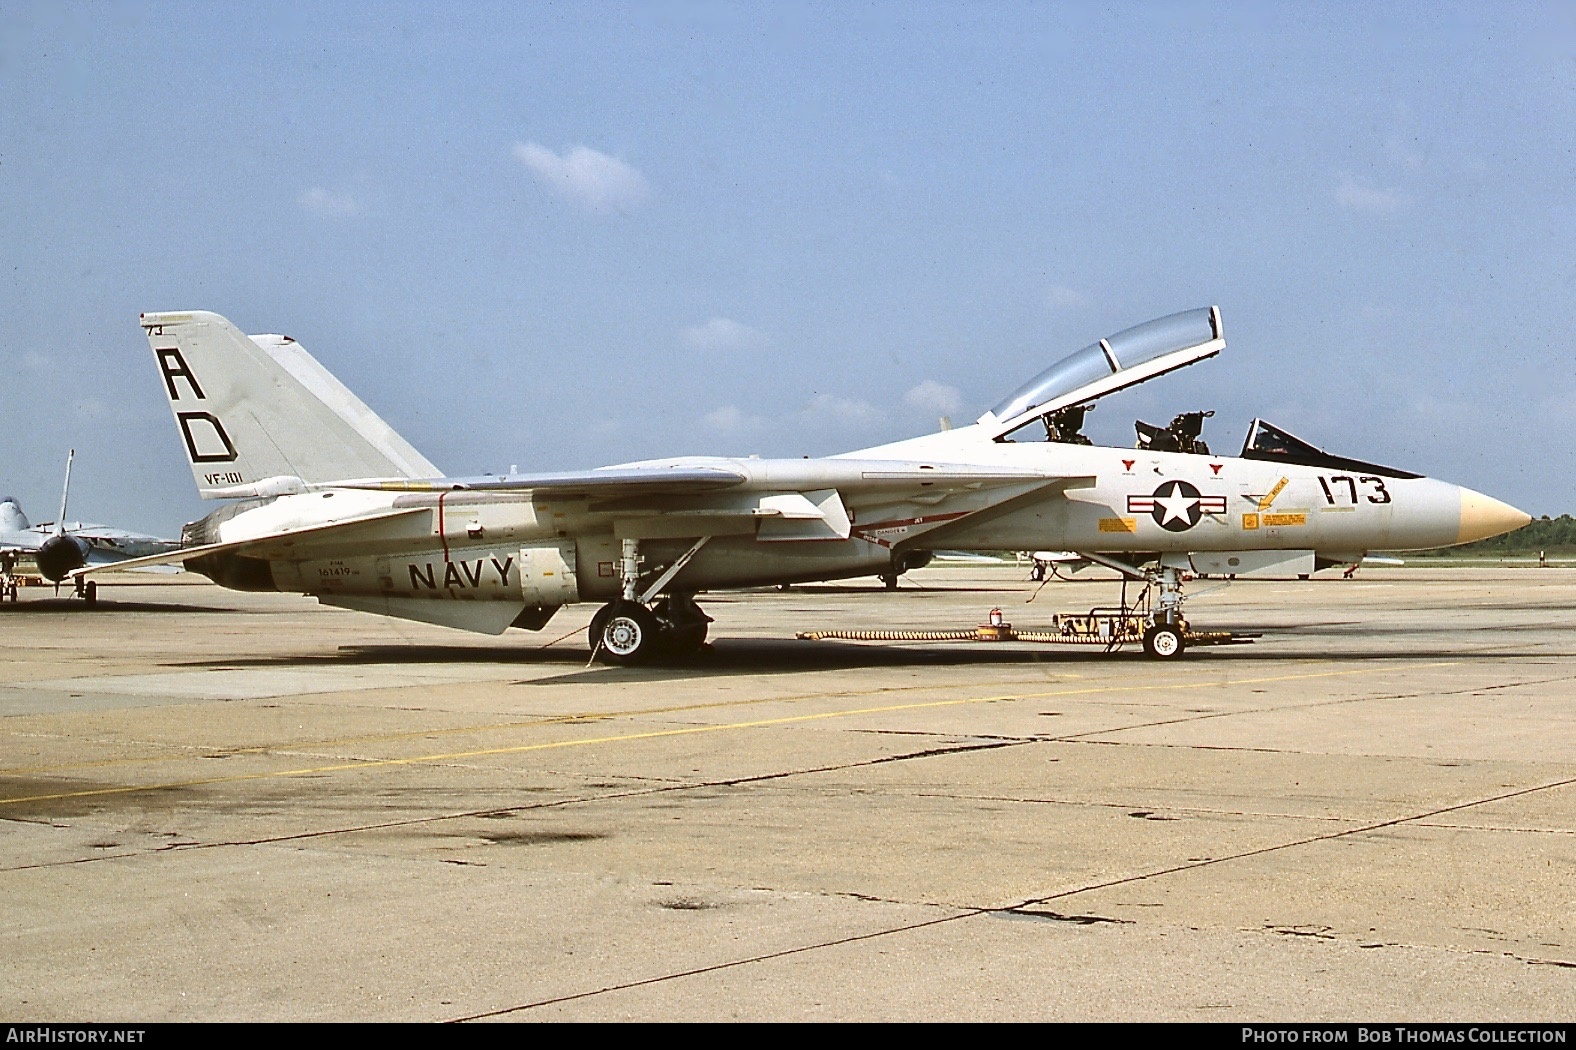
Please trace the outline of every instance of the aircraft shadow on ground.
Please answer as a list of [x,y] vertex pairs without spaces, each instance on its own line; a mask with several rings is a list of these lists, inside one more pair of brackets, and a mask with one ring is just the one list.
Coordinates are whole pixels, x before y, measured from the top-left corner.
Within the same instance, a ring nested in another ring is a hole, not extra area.
[[63,596],[31,600],[0,603],[0,615],[22,615],[66,612],[75,615],[102,615],[116,613],[236,613],[233,608],[162,602],[153,603],[118,600],[108,601],[102,599],[90,604],[78,598]]
[[[805,673],[881,668],[1077,665],[1111,661],[1152,668],[1157,672],[1180,673],[1221,660],[1290,663],[1328,662],[1353,663],[1471,659],[1477,646],[1399,644],[1345,651],[1336,646],[1318,653],[1300,649],[1275,649],[1272,639],[1249,645],[1196,646],[1174,663],[1151,663],[1136,644],[1108,653],[1097,647],[1048,645],[1038,648],[978,643],[976,647],[886,644],[854,644],[837,641],[807,642],[788,639],[722,639],[694,659],[634,667],[589,665],[589,652],[582,647],[545,649],[497,646],[385,645],[345,646],[332,653],[288,654],[181,662],[178,666],[196,668],[312,668],[430,664],[504,663],[541,668],[562,668],[560,673],[518,682],[522,685],[566,684],[594,679],[605,682],[654,683],[702,678]],[[1546,659],[1555,654],[1542,647],[1522,652],[1495,651],[1495,660]],[[1371,639],[1376,632],[1364,627],[1360,635]],[[1389,632],[1416,636],[1416,631]]]

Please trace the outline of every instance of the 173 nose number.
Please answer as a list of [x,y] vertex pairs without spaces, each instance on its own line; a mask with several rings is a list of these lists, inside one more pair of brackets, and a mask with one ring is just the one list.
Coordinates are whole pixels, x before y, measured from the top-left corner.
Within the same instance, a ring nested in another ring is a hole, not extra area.
[[1321,475],[1318,479],[1328,505],[1357,504],[1359,500],[1359,490],[1367,502],[1374,504],[1387,504],[1393,501],[1381,478],[1372,476],[1355,477],[1342,475],[1325,477]]

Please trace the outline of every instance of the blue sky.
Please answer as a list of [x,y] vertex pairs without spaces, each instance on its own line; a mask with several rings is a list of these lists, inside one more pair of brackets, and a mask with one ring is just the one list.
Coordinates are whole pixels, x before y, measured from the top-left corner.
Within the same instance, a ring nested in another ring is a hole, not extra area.
[[930,431],[942,413],[967,422],[1055,358],[1114,331],[1176,310],[1219,304],[1230,344],[1221,358],[1103,402],[1089,420],[1096,439],[1130,446],[1133,420],[1213,407],[1206,439],[1232,453],[1256,414],[1331,450],[1461,482],[1540,514],[1576,510],[1576,16],[1569,4],[369,4],[0,3],[0,357],[7,388],[1,483],[37,520],[53,516],[66,448],[78,448],[72,516],[168,534],[209,508],[196,498],[136,315],[145,310],[214,309],[250,331],[292,334],[438,465],[451,473],[584,467],[667,454],[825,454]]

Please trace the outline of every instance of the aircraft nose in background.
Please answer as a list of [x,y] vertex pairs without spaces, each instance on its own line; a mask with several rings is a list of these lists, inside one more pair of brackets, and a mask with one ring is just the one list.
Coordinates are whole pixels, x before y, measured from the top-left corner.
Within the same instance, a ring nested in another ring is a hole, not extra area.
[[1524,526],[1531,520],[1530,515],[1508,504],[1470,489],[1462,488],[1460,492],[1460,522],[1457,543],[1466,543],[1499,535]]

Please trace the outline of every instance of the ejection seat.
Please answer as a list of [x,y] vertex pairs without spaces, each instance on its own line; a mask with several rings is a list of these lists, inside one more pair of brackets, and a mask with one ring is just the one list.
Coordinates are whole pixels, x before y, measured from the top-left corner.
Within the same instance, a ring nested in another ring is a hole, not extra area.
[[1189,453],[1203,455],[1211,455],[1208,446],[1201,438],[1203,420],[1214,415],[1213,410],[1177,414],[1168,426],[1163,428],[1140,421],[1135,421],[1137,436],[1136,448],[1141,450]]

